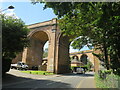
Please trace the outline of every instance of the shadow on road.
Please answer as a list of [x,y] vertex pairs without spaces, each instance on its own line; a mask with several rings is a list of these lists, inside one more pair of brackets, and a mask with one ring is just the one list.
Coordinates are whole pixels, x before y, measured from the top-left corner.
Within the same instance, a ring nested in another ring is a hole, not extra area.
[[20,77],[9,74],[6,74],[2,79],[2,90],[22,90],[20,89],[25,90],[42,90],[44,88],[50,88],[48,89],[53,88],[57,88],[57,85],[63,86],[60,88],[72,88],[70,84],[65,83],[57,81],[48,80],[40,79],[35,79]]
[[58,75],[69,76],[75,76],[88,77],[94,77],[94,74],[90,73],[81,74],[73,73],[69,73],[67,74],[60,74]]

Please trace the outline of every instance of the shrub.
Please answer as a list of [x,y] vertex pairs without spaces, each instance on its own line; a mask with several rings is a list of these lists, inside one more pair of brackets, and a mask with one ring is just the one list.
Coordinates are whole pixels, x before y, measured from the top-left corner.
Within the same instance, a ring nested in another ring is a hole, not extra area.
[[2,54],[1,52],[2,58],[2,74],[4,74],[9,71],[11,63],[11,62],[17,55],[18,54],[23,51],[24,47],[27,47],[29,43],[27,42],[29,41],[27,37],[27,35],[29,31],[29,30],[25,24],[21,19],[17,19],[11,16],[7,16],[3,14],[0,14],[0,20],[2,23]]
[[97,74],[95,74],[96,87],[99,88],[120,88],[120,84],[119,86],[120,80],[120,76],[116,75],[112,73],[112,70],[106,70],[108,71],[104,70],[103,71],[99,71],[99,73]]
[[106,79],[106,75],[109,74],[113,73],[112,72],[112,70],[100,70],[99,69],[98,74],[101,79]]

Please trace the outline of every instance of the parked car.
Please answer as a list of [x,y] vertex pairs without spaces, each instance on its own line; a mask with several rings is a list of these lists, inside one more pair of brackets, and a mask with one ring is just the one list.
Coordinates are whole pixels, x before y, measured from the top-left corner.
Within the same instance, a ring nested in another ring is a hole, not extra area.
[[38,66],[32,66],[32,70],[38,70]]
[[76,68],[76,73],[79,73],[77,74],[81,73],[81,74],[85,73],[84,69],[80,67]]
[[18,62],[17,64],[11,64],[11,69],[12,69],[15,68],[13,69],[24,70],[28,70],[28,65],[22,62]]

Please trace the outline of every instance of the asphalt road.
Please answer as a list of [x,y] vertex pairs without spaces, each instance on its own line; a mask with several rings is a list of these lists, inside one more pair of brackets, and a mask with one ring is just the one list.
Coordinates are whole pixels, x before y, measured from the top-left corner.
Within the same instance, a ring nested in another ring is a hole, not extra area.
[[67,74],[51,75],[46,75],[48,76],[42,75],[35,75],[23,73],[19,72],[21,71],[14,70],[10,70],[10,73],[9,71],[5,77],[4,77],[2,82],[3,90],[6,89],[12,90],[15,89],[20,89],[24,90],[22,89],[29,90],[37,90],[44,88],[95,88],[94,79],[94,74],[95,73],[91,72],[84,74]]

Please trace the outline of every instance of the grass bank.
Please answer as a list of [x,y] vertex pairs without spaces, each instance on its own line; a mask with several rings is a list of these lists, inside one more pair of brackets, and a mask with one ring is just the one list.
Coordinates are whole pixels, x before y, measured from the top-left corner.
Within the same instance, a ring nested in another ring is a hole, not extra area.
[[[103,88],[103,89],[104,90],[104,88],[116,88],[120,88],[120,76],[112,74],[107,74],[102,77],[101,78],[99,74],[95,74],[95,76],[96,88]],[[107,89],[105,89],[105,90],[106,90]]]
[[22,71],[20,72],[31,74],[44,75],[53,75],[55,73],[44,71]]

